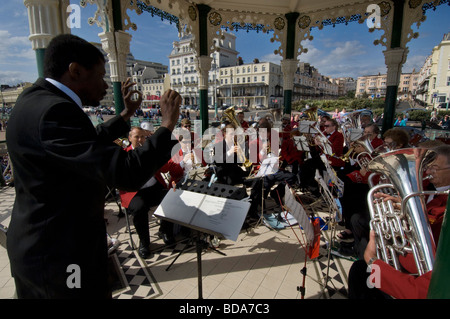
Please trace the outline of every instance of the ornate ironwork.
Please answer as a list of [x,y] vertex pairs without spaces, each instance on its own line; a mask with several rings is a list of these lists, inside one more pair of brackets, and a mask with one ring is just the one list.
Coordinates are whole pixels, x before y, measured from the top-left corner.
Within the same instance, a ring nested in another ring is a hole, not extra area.
[[306,29],[311,23],[311,18],[308,16],[303,16],[299,18],[299,20],[298,24],[301,29]]
[[273,31],[273,29],[268,29],[266,25],[262,24],[245,23],[233,22],[232,24],[231,22],[231,27],[226,26],[222,26],[222,27],[225,31],[229,31],[229,30],[238,32],[240,30],[245,30],[247,33],[251,31],[256,31],[257,33],[261,32],[266,33]]
[[212,25],[217,26],[222,22],[222,18],[220,14],[216,11],[215,11],[209,14],[209,20]]
[[195,21],[197,17],[197,12],[194,6],[189,6],[188,11],[189,16],[192,21]]
[[285,22],[283,18],[279,17],[277,17],[274,21],[274,25],[277,30],[281,30],[284,29],[285,25]]
[[422,7],[423,15],[427,10],[431,9],[434,11],[435,11],[437,6],[447,3],[450,7],[450,0],[436,0],[434,1],[425,3]]
[[409,2],[408,3],[410,8],[414,9],[418,7],[422,2],[422,0],[409,0]]
[[140,10],[149,12],[150,13],[152,17],[156,16],[160,17],[162,21],[167,20],[170,24],[175,23],[177,27],[178,28],[179,28],[179,24],[180,22],[178,17],[168,13],[160,9],[154,7],[150,5],[150,1],[148,0],[144,0],[142,1],[137,1],[137,6]]
[[[362,17],[361,14],[353,14],[355,15],[351,15],[349,18],[345,17],[340,17],[333,19],[326,19],[322,21],[322,25],[325,26],[332,25],[334,28],[336,24],[340,24],[345,23],[343,24],[348,25],[349,22],[360,21]],[[318,24],[319,20],[315,23]],[[365,14],[368,15],[368,13]]]

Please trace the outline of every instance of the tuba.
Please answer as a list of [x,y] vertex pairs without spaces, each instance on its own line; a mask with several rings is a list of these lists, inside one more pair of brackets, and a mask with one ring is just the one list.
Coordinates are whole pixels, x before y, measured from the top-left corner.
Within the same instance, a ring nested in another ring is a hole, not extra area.
[[[241,128],[240,124],[236,118],[234,107],[234,106],[228,108],[223,112],[226,118],[237,128]],[[238,146],[238,156],[244,167],[247,168],[251,167],[254,164],[248,160],[243,150],[237,142],[235,140],[235,146]]]
[[[430,150],[415,148],[406,148],[392,151],[375,157],[368,165],[369,170],[386,176],[390,183],[380,184],[371,188],[367,196],[371,220],[369,227],[377,233],[377,257],[399,270],[401,269],[398,257],[409,253],[413,254],[419,275],[432,270],[435,256],[435,244],[429,224],[424,197],[425,194],[437,194],[443,192],[423,192],[423,166],[434,158],[435,153]],[[402,200],[400,209],[394,207],[394,203],[390,200],[385,201],[373,195],[378,192],[391,194],[396,192]]]

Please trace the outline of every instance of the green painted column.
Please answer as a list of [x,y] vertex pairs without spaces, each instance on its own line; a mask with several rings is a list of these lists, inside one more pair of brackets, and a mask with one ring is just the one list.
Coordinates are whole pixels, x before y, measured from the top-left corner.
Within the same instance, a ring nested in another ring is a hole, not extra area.
[[37,64],[38,77],[44,77],[44,63],[45,49],[36,49],[35,52]]
[[[287,28],[286,45],[285,60],[295,60],[297,63],[296,48],[295,42],[296,40],[296,21],[300,14],[296,12],[292,12],[285,15],[287,22]],[[293,82],[293,78],[294,74],[290,68],[293,67],[290,62],[288,67],[283,67],[284,97],[284,107],[283,114],[290,114],[292,105]],[[291,78],[287,78],[285,77],[293,77]]]
[[[199,62],[200,66],[201,79],[200,81],[205,83],[200,83],[199,90],[199,101],[200,117],[202,125],[202,131],[204,132],[209,126],[208,99],[208,73],[203,69],[206,68],[204,61],[206,60],[205,57],[209,58],[208,35],[208,21],[207,17],[211,9],[209,6],[202,4],[197,5],[199,16],[199,51],[198,53],[200,61]],[[209,70],[211,61],[209,61],[209,65],[208,72]],[[206,75],[206,79],[204,78]]]
[[448,214],[450,207],[450,200],[447,200],[446,215],[445,213],[438,244],[435,262],[433,268],[432,275],[427,296],[428,299],[450,299],[450,291],[449,287],[450,279],[450,256],[449,252],[450,242],[450,222]]
[[[112,82],[114,95],[114,99],[115,109],[116,115],[120,114],[124,110],[125,106],[123,100],[123,96],[121,90],[121,86],[122,88],[121,82]],[[118,31],[123,29],[122,23],[121,6],[120,0],[112,0],[113,20],[114,32]],[[118,41],[115,38],[114,42]],[[117,67],[119,68],[119,64]],[[120,63],[120,61],[117,62]]]
[[[395,116],[395,111],[397,99],[398,83],[401,72],[401,63],[398,72],[398,77],[395,84],[394,83],[390,83],[388,78],[386,93],[385,104],[382,128],[382,134],[387,130],[393,127]],[[390,49],[401,48],[401,43],[402,29],[404,9],[404,0],[393,0],[394,6],[393,11],[394,9],[391,40]],[[387,76],[389,79],[389,74],[391,72],[397,72],[397,70],[390,69],[396,65],[390,66],[388,62]]]

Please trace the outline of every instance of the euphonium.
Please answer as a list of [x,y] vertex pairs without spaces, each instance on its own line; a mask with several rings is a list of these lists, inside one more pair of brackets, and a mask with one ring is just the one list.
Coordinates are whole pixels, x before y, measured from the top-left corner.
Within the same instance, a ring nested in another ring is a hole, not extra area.
[[344,155],[344,157],[347,156],[350,158],[352,153],[353,153],[358,146],[363,148],[363,151],[359,152],[356,152],[356,158],[351,157],[359,164],[358,165],[362,168],[368,169],[367,168],[368,164],[373,158],[372,159],[372,154],[374,150],[372,145],[368,137],[366,136],[362,136],[362,137],[352,142],[352,146],[347,154]]
[[[425,201],[422,195],[435,192],[424,192],[422,184],[423,166],[425,161],[429,159],[435,152],[429,150],[414,148],[407,148],[393,151],[377,156],[368,165],[369,171],[384,174],[392,184],[380,184],[370,189],[367,199],[371,217],[370,226],[377,234],[377,257],[399,270],[401,270],[397,255],[409,253],[413,254],[419,274],[420,275],[432,270],[435,252],[435,245],[427,217]],[[401,209],[394,208],[393,202],[374,197],[375,193],[380,192],[389,193],[389,190],[397,192],[402,200]]]
[[[228,108],[224,111],[224,114],[233,125],[237,128],[242,128],[238,120],[236,119],[234,107],[233,106]],[[239,158],[242,162],[244,167],[249,168],[253,163],[249,161],[246,157],[244,152],[238,143],[235,140],[235,146],[238,146],[238,154]]]
[[115,143],[123,148],[127,148],[130,144],[130,140],[129,142],[128,138],[119,138],[114,141]]
[[303,112],[307,114],[308,118],[308,120],[312,121],[316,121],[317,123],[318,117],[318,108],[316,105],[315,107],[311,107],[304,110]]

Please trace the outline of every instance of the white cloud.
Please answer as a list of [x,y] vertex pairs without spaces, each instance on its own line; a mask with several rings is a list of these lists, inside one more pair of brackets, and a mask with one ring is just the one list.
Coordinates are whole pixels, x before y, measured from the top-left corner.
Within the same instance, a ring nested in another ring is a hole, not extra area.
[[3,84],[11,85],[11,86],[24,82],[31,82],[33,83],[37,78],[37,71],[31,72],[30,70],[28,71],[5,71],[1,70],[0,73],[0,83]]
[[408,56],[406,61],[404,65],[403,64],[402,72],[408,73],[413,71],[414,68],[417,73],[424,64],[426,57],[427,56],[418,55],[414,55],[416,56]]

